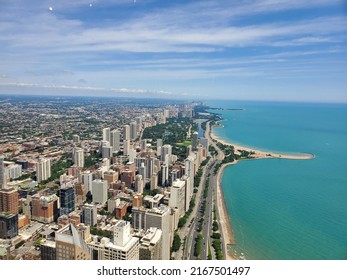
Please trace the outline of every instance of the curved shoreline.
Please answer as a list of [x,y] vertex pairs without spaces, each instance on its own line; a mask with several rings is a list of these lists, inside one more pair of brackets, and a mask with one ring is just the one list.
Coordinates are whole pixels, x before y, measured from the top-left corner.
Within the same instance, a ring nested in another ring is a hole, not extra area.
[[252,153],[252,154],[249,159],[255,159],[276,158],[288,159],[297,160],[307,160],[315,158],[314,154],[307,153],[293,154],[288,154],[275,152],[267,151],[263,151],[258,149],[254,149],[249,147],[243,146],[237,144],[231,143],[221,139],[213,133],[211,129],[210,137],[220,143],[224,145],[230,146],[234,146],[235,150],[235,151],[242,150]]
[[[221,179],[223,175],[224,171],[227,166],[236,164],[239,160],[235,160],[235,161],[223,164],[218,171],[217,178],[217,200],[218,204],[217,209],[219,218],[219,222],[223,236],[223,245],[226,255],[226,260],[236,260],[237,258],[228,251],[227,246],[229,244],[234,244],[236,243],[232,229],[231,220],[228,211],[222,187]],[[235,151],[241,150],[249,152],[251,154],[248,160],[255,159],[267,159],[276,158],[296,160],[308,160],[316,157],[312,154],[305,154],[305,153],[296,155],[268,152],[263,151],[227,142],[221,139],[212,132],[213,126],[208,125],[209,138],[218,142],[224,145],[230,146],[234,146]],[[225,156],[222,150],[223,157]]]

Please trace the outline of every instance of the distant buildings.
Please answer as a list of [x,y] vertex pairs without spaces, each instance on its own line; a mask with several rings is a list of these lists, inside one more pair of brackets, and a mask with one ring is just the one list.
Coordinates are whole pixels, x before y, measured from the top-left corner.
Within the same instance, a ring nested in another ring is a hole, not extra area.
[[39,183],[46,180],[50,177],[51,177],[51,166],[50,159],[46,159],[40,158],[36,165],[36,170],[37,182]]
[[74,148],[73,151],[72,155],[73,163],[78,167],[83,168],[84,166],[84,150],[81,148]]

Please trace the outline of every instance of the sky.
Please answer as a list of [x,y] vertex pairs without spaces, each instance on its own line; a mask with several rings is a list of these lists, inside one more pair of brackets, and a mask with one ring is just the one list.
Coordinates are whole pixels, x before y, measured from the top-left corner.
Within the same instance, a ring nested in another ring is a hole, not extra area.
[[347,103],[347,1],[343,0],[202,0],[198,1],[180,0],[38,0],[32,1],[20,0],[0,0],[0,94],[78,95],[99,96],[123,96],[147,98],[212,99],[335,102]]

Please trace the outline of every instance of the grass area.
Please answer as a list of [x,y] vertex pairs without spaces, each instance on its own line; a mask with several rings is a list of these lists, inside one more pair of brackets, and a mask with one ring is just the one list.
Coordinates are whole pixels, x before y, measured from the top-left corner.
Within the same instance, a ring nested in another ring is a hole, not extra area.
[[192,141],[190,140],[186,140],[183,142],[179,142],[175,144],[178,146],[183,147],[187,147],[192,145]]

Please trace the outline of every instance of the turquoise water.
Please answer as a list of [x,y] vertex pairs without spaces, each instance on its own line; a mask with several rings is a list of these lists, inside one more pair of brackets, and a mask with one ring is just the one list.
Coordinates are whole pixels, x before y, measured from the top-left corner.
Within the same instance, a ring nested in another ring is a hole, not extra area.
[[315,158],[311,160],[268,159],[241,161],[236,165],[227,167],[223,175],[222,186],[236,241],[236,245],[230,248],[236,256],[244,255],[246,259],[347,259],[347,105],[327,104],[305,104],[252,102],[210,101],[207,105],[225,108],[243,108],[243,111],[213,111],[222,114],[224,127],[214,129],[214,133],[223,139],[264,150],[294,153],[302,152],[315,154]]

